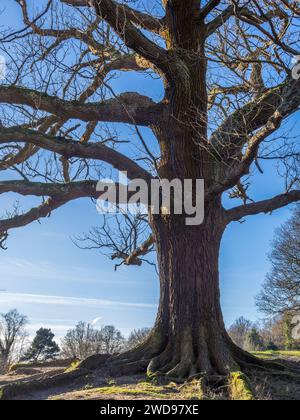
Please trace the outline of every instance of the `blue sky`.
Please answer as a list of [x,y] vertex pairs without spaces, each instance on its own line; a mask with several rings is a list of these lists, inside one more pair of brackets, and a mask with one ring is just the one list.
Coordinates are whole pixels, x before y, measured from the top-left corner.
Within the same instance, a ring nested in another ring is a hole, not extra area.
[[[30,322],[29,329],[31,333],[43,326],[51,327],[56,335],[61,336],[80,320],[91,322],[98,326],[105,324],[113,324],[127,335],[133,328],[150,327],[155,319],[158,296],[158,280],[154,269],[148,266],[140,268],[121,268],[116,273],[110,260],[96,251],[83,251],[75,247],[69,237],[84,232],[101,221],[95,207],[87,200],[79,200],[58,210],[49,218],[21,229],[13,231],[9,239],[9,250],[0,252],[0,288],[7,292],[0,292],[0,313],[15,307],[29,317]],[[237,223],[230,226],[226,232],[223,240],[220,261],[222,304],[226,324],[230,325],[236,318],[242,315],[253,320],[259,319],[260,315],[256,311],[254,299],[260,289],[269,265],[267,258],[274,229],[289,217],[291,211],[287,208],[276,212],[271,216],[262,215],[250,218],[243,224]],[[263,184],[259,181],[252,193],[258,198],[266,198],[280,192],[281,181],[267,166]],[[130,91],[137,89],[142,93],[158,98],[161,94],[159,82],[150,82],[135,75],[126,75],[125,88]],[[12,27],[20,26],[20,12],[13,0],[2,0],[0,9],[5,9],[0,19],[0,24],[9,22]],[[9,194],[0,198],[1,215],[14,202],[15,197]],[[124,79],[115,82],[115,91],[124,89]],[[0,173],[0,180],[5,176]]]

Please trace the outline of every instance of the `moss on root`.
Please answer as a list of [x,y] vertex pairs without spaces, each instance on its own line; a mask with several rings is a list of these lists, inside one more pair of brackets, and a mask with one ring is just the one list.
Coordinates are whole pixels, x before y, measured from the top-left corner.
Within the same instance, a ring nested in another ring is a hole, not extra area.
[[74,360],[71,364],[64,372],[65,373],[69,373],[74,372],[77,368],[78,370],[79,364],[80,366],[80,361],[78,360]]
[[249,378],[246,375],[241,372],[234,372],[230,374],[229,381],[229,392],[232,400],[236,400],[249,401],[254,400],[254,396],[251,387]]

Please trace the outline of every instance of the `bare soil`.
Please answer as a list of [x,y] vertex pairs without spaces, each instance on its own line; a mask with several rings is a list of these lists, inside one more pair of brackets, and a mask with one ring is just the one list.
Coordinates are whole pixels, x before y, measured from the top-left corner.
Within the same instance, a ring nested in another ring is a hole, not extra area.
[[26,382],[38,379],[41,379],[53,376],[53,375],[61,373],[65,371],[68,366],[67,365],[64,367],[54,367],[56,366],[48,367],[33,367],[31,366],[27,368],[25,367],[20,368],[5,375],[0,375],[0,386],[8,385],[14,383],[19,382]]
[[[203,393],[198,379],[184,384],[177,384],[173,382],[165,383],[159,383],[155,381],[150,381],[144,376],[127,376],[119,378],[106,377],[102,371],[94,371],[72,381],[70,384],[55,387],[45,390],[37,390],[23,396],[16,397],[17,400],[180,400],[184,399],[197,400],[224,400],[229,399],[228,390],[223,386]],[[276,374],[268,375],[261,372],[251,373],[250,378],[255,398],[259,400],[300,400],[300,377]],[[56,375],[65,371],[69,367],[68,363],[64,367],[60,362],[59,366],[40,366],[21,367],[6,375],[0,375],[0,386],[22,382],[28,383],[37,379],[51,378]],[[300,370],[300,359],[288,357],[284,359]]]

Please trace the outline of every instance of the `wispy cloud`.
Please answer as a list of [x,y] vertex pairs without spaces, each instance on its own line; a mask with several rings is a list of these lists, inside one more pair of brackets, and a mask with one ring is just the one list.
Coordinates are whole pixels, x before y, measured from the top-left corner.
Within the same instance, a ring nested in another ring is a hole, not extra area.
[[12,305],[25,304],[39,304],[44,305],[67,306],[73,306],[95,308],[132,308],[151,309],[156,308],[156,305],[144,303],[124,302],[100,299],[80,298],[76,297],[60,296],[54,296],[35,294],[16,293],[12,293],[2,292],[0,295],[0,304]]
[[74,284],[74,282],[82,284],[83,280],[85,284],[90,283],[111,283],[112,279],[116,285],[116,283],[122,283],[122,285],[137,282],[127,278],[119,279],[110,272],[107,272],[102,269],[101,270],[93,269],[89,267],[77,265],[63,265],[57,264],[51,261],[47,261],[34,260],[23,258],[18,258],[4,257],[0,254],[0,274],[1,278],[14,278],[18,279],[23,278],[35,280],[43,280],[47,281],[51,280],[67,282]]
[[98,324],[103,318],[104,317],[98,317],[94,319],[91,324],[94,326]]
[[[1,259],[1,274],[4,277],[18,277],[36,279],[71,281],[82,281],[82,277],[86,272],[84,267],[79,267],[75,266],[66,268],[52,262],[46,261],[36,261],[20,258],[8,258],[4,259]],[[91,270],[89,277],[92,280],[99,280],[99,272],[92,272]]]
[[50,324],[42,322],[40,323],[34,323],[36,324],[31,323],[27,325],[26,329],[30,336],[33,336],[37,330],[38,331],[40,328],[44,328],[51,329],[54,333],[55,331],[55,335],[63,335],[69,330],[74,328],[74,324],[54,324],[56,323]]

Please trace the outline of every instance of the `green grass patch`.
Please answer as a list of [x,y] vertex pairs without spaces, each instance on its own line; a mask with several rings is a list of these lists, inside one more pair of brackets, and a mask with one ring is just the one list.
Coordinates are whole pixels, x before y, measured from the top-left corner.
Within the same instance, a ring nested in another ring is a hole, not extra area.
[[111,387],[107,387],[95,389],[94,388],[93,393],[98,393],[107,395],[114,394],[140,396],[150,396],[160,398],[164,398],[166,394],[160,393],[158,389],[153,389],[146,387],[127,388],[113,386]]
[[251,353],[254,355],[254,356],[265,359],[271,358],[290,357],[296,357],[300,358],[300,351],[259,351]]
[[[73,396],[76,399],[87,399],[101,398],[101,395],[105,395],[118,397],[119,396],[137,397],[153,399],[177,399],[198,400],[203,399],[203,393],[199,381],[189,382],[183,385],[179,386],[173,382],[163,385],[159,385],[149,381],[142,380],[135,384],[129,385],[119,385],[115,383],[108,386],[93,388],[92,385],[86,386],[79,391],[76,391]],[[62,395],[58,395],[50,398],[60,400]]]
[[[157,389],[152,389],[151,387],[147,387],[139,386],[134,388],[117,386],[107,386],[109,387],[91,388],[86,389],[86,387],[80,391],[76,391],[76,396],[81,399],[85,399],[94,398],[98,396],[105,395],[120,395],[136,397],[150,397],[160,399],[164,399],[166,396],[166,394],[162,393]],[[50,398],[53,400],[57,399],[58,400],[62,399],[60,395]]]

